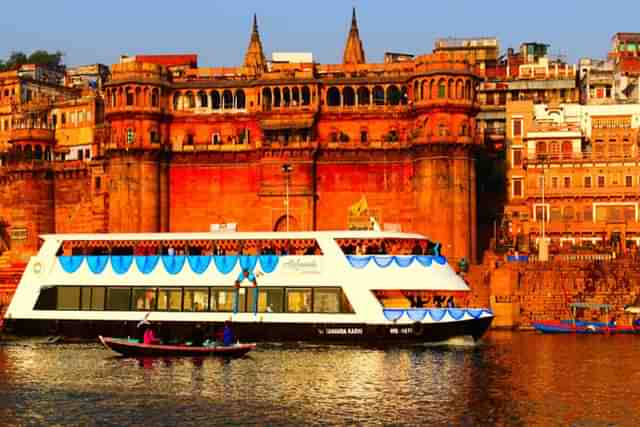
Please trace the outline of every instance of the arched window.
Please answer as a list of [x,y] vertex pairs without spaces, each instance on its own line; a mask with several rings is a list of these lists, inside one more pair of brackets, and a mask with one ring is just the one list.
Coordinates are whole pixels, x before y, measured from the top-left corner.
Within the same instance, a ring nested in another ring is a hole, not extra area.
[[132,90],[130,89],[132,88],[127,87],[125,92],[126,96],[126,105],[129,106],[133,106],[134,104],[134,95]]
[[455,90],[454,83],[453,79],[450,79],[448,83],[448,88],[447,97],[452,99],[455,98]]
[[142,92],[140,87],[137,87],[135,90],[135,104],[137,107],[141,107],[143,105],[143,101]]
[[195,139],[193,134],[187,134],[185,137],[185,145],[194,145],[194,143]]
[[392,85],[387,88],[386,96],[388,105],[399,105],[401,100],[401,94],[397,86],[393,85]]
[[219,110],[221,107],[221,99],[220,95],[218,91],[212,91],[211,94],[211,108],[215,110]]
[[262,93],[262,99],[263,107],[266,111],[267,110],[271,109],[272,103],[272,93],[270,88],[263,88]]
[[413,97],[414,101],[418,101],[419,99],[419,90],[420,84],[419,86],[419,81],[415,80],[417,81],[414,81],[413,90]]
[[41,145],[37,145],[35,146],[34,159],[37,160],[42,160],[42,149]]
[[57,127],[57,116],[58,115],[54,114],[52,116],[52,127],[55,128]]
[[33,156],[32,149],[31,145],[26,145],[24,148],[24,156],[25,160],[29,161],[32,160]]
[[428,93],[427,82],[426,80],[422,80],[420,84],[420,100],[424,100],[426,96],[428,99]]
[[191,109],[195,108],[195,99],[194,94],[190,91],[188,91],[185,96],[186,96],[186,98],[187,108]]
[[198,101],[199,107],[204,108],[208,108],[208,97],[205,91],[199,91],[198,94]]
[[360,86],[357,91],[358,103],[360,105],[369,105],[371,102],[370,97],[370,93],[369,89],[365,86]]
[[373,101],[375,105],[384,105],[385,103],[385,96],[384,89],[380,86],[375,86],[372,91]]
[[245,94],[243,90],[240,89],[235,92],[236,104],[236,108],[239,109],[243,110],[247,107],[245,106],[246,102]]
[[310,90],[308,86],[304,86],[302,89],[301,93],[302,95],[302,105],[310,105],[311,97]]
[[117,105],[117,96],[116,91],[112,91],[111,94],[111,99],[112,107],[116,107]]
[[444,79],[441,79],[438,83],[438,98],[445,98],[446,96],[446,85]]
[[145,87],[142,92],[143,96],[142,101],[140,101],[140,103],[141,105],[148,106],[150,102],[149,97],[149,89],[146,87]]
[[562,144],[562,153],[565,155],[569,155],[572,153],[573,149],[572,142],[570,141],[563,141]]
[[276,87],[273,91],[273,106],[277,108],[280,107],[281,103],[281,95],[280,88]]
[[290,106],[291,102],[291,101],[290,89],[287,87],[284,88],[283,89],[283,106],[286,107]]
[[225,90],[222,97],[223,103],[223,109],[228,110],[226,109],[231,109],[234,107],[233,104],[233,96],[230,90]]
[[298,87],[294,87],[292,90],[292,105],[294,106],[298,106],[301,104],[300,95],[300,91]]
[[66,115],[65,113],[61,113],[61,125],[65,125],[66,123]]
[[156,88],[155,87],[152,91],[151,96],[151,106],[154,107],[158,107],[159,105],[159,90]]
[[465,98],[469,100],[471,99],[471,84],[469,80],[467,80],[465,84]]
[[329,106],[340,106],[341,102],[339,89],[335,87],[330,87],[327,92],[326,98],[328,107]]
[[343,104],[346,106],[354,106],[355,104],[355,92],[353,88],[351,87],[345,87],[343,90]]
[[456,98],[459,99],[463,99],[463,83],[461,79],[459,79],[456,83]]
[[174,111],[178,111],[180,107],[180,93],[178,92],[174,94],[173,99],[173,109]]

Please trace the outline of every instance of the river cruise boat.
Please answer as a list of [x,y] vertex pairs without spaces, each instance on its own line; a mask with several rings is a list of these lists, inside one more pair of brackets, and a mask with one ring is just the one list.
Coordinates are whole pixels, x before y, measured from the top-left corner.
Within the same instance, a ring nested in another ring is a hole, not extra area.
[[100,336],[135,337],[140,335],[139,323],[144,317],[159,327],[161,337],[169,342],[188,335],[198,324],[212,334],[230,319],[236,336],[243,341],[286,341],[388,343],[438,342],[458,337],[480,338],[490,326],[493,316],[489,308],[469,307],[470,291],[462,278],[456,274],[439,250],[439,245],[418,234],[372,231],[323,231],[319,232],[245,232],[114,234],[66,234],[41,236],[43,243],[37,255],[31,258],[5,316],[5,327],[14,334],[90,338]]

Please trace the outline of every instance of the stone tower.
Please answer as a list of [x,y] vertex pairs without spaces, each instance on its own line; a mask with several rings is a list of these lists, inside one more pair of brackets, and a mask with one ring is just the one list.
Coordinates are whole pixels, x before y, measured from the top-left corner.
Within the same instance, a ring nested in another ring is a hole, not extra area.
[[156,232],[168,230],[168,192],[167,188],[168,164],[165,159],[169,141],[168,126],[164,118],[168,100],[164,93],[168,77],[166,68],[159,65],[140,62],[130,62],[113,65],[111,81],[105,85],[105,117],[110,126],[110,136],[105,148],[105,157],[109,179],[109,212],[108,223],[110,232]]
[[364,64],[366,61],[361,39],[360,39],[356,16],[355,8],[353,8],[351,25],[343,56],[343,64]]
[[11,249],[18,253],[33,253],[39,246],[38,235],[55,232],[54,175],[52,161],[52,152],[55,142],[54,131],[46,120],[50,110],[48,103],[35,101],[28,104],[19,106],[20,111],[16,111],[17,122],[9,137],[9,149],[5,157],[5,166],[0,174],[0,218],[8,222],[12,237]]
[[416,58],[416,74],[410,82],[411,94],[416,114],[412,139],[414,155],[414,187],[418,230],[443,243],[443,252],[452,259],[466,258],[474,262],[476,255],[476,185],[474,151],[478,140],[475,135],[475,117],[478,108],[475,98],[475,89],[477,78],[474,71],[464,59],[451,54],[434,54]]

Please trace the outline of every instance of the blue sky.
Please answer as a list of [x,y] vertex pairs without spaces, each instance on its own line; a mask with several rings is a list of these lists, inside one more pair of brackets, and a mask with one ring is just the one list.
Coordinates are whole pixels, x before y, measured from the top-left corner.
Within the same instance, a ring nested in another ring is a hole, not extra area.
[[6,0],[2,7],[3,20],[0,29],[0,57],[6,58],[12,50],[30,51],[40,48],[65,51],[65,64],[75,65],[99,62],[109,64],[117,62],[120,54],[193,52],[199,54],[199,66],[233,66],[241,64],[248,42],[253,12],[257,13],[263,45],[268,56],[273,51],[311,51],[319,63],[339,63],[349,27],[352,6],[356,5],[360,30],[368,62],[381,62],[385,51],[428,53],[432,51],[434,38],[451,36],[460,37],[497,36],[502,49],[517,47],[521,41],[541,41],[551,44],[551,53],[565,54],[572,63],[584,56],[604,58],[609,48],[611,36],[617,31],[640,32],[640,0],[626,0],[602,2],[597,0],[539,0],[532,2],[497,0],[474,1],[470,0],[322,0],[318,1],[298,0],[178,0],[110,0],[99,2],[67,0],[23,2]]

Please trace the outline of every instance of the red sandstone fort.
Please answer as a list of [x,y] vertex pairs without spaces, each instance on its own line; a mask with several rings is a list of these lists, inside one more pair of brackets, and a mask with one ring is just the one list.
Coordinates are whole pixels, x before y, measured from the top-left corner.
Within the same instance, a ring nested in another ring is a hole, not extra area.
[[[213,223],[236,223],[239,230],[284,230],[287,219],[291,230],[342,229],[367,226],[371,217],[388,226],[423,233],[443,243],[444,250],[452,259],[475,256],[475,173],[472,153],[476,144],[475,127],[477,74],[462,55],[449,53],[431,54],[384,64],[367,64],[354,13],[341,65],[321,65],[311,62],[266,62],[255,18],[243,65],[236,68],[196,68],[196,55],[136,56],[111,66],[110,77],[96,93],[68,95],[66,100],[55,102],[39,91],[15,108],[21,113],[8,139],[10,146],[0,180],[0,216],[27,235],[12,246],[12,250],[34,251],[37,247],[39,233],[106,232],[207,231]],[[65,154],[65,138],[83,138],[70,129],[87,128],[87,153],[92,161],[55,162],[56,157]],[[282,172],[284,164],[290,165],[291,173]]]

